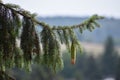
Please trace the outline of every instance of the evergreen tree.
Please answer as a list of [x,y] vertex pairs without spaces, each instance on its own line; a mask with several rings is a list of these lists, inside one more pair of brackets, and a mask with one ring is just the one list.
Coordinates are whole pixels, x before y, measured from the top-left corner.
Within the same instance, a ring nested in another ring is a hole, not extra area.
[[92,56],[89,56],[87,60],[86,66],[87,66],[85,70],[84,75],[86,79],[87,80],[101,80],[102,78],[100,70],[98,66],[97,65],[96,59]]
[[[74,29],[78,28],[81,34],[83,31],[83,30],[87,29],[91,31],[96,27],[99,27],[99,24],[95,21],[100,19],[104,17],[102,17],[97,15],[93,15],[92,17],[80,24],[71,26],[51,26],[43,22],[39,21],[36,20],[36,16],[35,14],[31,14],[30,12],[23,9],[19,6],[15,4],[5,4],[0,0],[0,79],[5,80],[10,80],[11,78],[5,73],[6,69],[10,69],[14,67],[19,67],[17,68],[23,69],[23,68],[27,71],[31,71],[31,65],[32,63],[36,63],[41,65],[45,65],[52,69],[52,70],[57,71],[57,70],[62,68],[63,67],[63,63],[60,51],[60,44],[65,44],[68,50],[71,54],[71,63],[74,64],[75,64],[76,56],[76,50],[81,49],[81,47],[76,35]],[[37,32],[35,28],[37,27],[36,25],[37,23],[38,27],[41,27],[42,31],[39,33]],[[17,40],[20,40],[20,46],[17,46]],[[41,47],[40,45],[42,45],[42,49]]]
[[106,39],[105,49],[104,53],[102,57],[102,67],[103,65],[102,71],[104,76],[114,76],[115,74],[116,68],[118,57],[117,53],[115,51],[114,42],[112,38],[113,37],[108,37],[107,41]]

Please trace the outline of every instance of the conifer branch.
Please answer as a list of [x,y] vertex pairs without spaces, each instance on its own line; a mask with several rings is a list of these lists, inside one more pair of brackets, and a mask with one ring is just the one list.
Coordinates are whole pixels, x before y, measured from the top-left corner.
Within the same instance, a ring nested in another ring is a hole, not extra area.
[[[21,68],[25,68],[27,72],[28,71],[31,71],[31,66],[32,62],[37,62],[37,64],[43,63],[55,71],[59,68],[62,68],[63,66],[63,62],[60,51],[60,41],[61,43],[61,44],[65,44],[69,52],[70,54],[71,52],[71,63],[74,64],[76,59],[76,51],[79,50],[81,51],[82,50],[78,39],[77,40],[77,35],[74,30],[74,29],[78,28],[80,33],[84,32],[82,31],[86,29],[87,29],[90,31],[92,31],[95,27],[99,27],[100,26],[97,22],[97,20],[104,18],[103,17],[96,15],[94,15],[80,24],[76,25],[68,26],[51,26],[47,24],[44,22],[39,21],[36,19],[35,18],[35,14],[31,14],[30,12],[23,9],[19,6],[14,4],[4,4],[0,1],[0,65],[0,71],[6,71],[7,68],[12,68],[16,66],[16,67]],[[41,25],[37,27],[41,27],[43,28],[39,35],[36,30],[35,28],[35,24],[39,25]],[[16,45],[16,40],[18,37],[19,34],[20,36],[20,45],[18,48]],[[39,53],[41,53],[42,50],[42,55]],[[22,20],[21,18],[20,16],[22,16]],[[42,48],[40,46],[41,44]],[[20,31],[21,29],[21,33]],[[34,54],[34,58],[33,56]]]
[[[19,7],[18,9],[18,10],[13,9],[12,7],[16,7],[17,6],[18,8],[18,5],[12,6],[13,5],[15,4],[8,4],[7,5],[0,2],[0,6],[1,5],[11,10],[16,13],[20,14],[22,16],[32,20],[33,22],[43,27],[43,28],[46,27],[46,28],[51,27],[49,25],[44,22],[39,21],[32,17],[32,14],[31,14],[27,11]],[[65,29],[63,30],[68,29],[83,28],[84,26],[85,25],[89,25],[91,23],[97,21],[95,20],[103,19],[103,17],[102,16],[94,15],[92,17],[82,23],[77,25],[67,26],[51,26],[52,30],[62,30]],[[98,26],[100,25],[97,23],[93,23],[96,24]],[[29,13],[29,15],[27,14],[25,13]],[[9,6],[11,5],[11,7]]]
[[[48,27],[48,25],[46,23],[38,21],[31,16],[32,15],[28,15],[26,14],[27,10],[26,12],[25,10],[20,8],[19,10],[16,10],[12,8],[9,6],[7,6],[7,5],[0,2],[0,5],[5,7],[16,13],[20,14],[22,16],[32,20],[33,22],[37,24],[42,26],[44,29],[44,27]],[[9,5],[11,5],[10,3]]]
[[[53,26],[53,28],[51,29],[56,30],[61,30],[70,29],[83,28],[86,26],[92,23],[94,23],[95,25],[95,26],[99,27],[101,26],[97,23],[95,23],[96,21],[97,20],[105,18],[104,17],[96,15],[93,15],[92,17],[86,20],[80,24],[76,25],[68,26]],[[88,27],[89,27],[90,26],[88,26]]]

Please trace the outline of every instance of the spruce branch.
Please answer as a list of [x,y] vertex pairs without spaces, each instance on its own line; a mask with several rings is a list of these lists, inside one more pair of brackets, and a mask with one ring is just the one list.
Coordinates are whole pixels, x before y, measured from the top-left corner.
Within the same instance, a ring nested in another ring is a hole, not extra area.
[[20,7],[20,6],[13,4],[4,4],[0,2],[0,5],[5,7],[11,10],[16,13],[20,14],[22,16],[32,20],[33,22],[43,27],[43,28],[46,27],[46,28],[51,27],[53,31],[54,30],[61,30],[65,29],[63,30],[68,29],[70,29],[81,28],[79,27],[83,28],[85,26],[91,24],[89,23],[94,23],[96,27],[97,25],[99,28],[99,24],[95,21],[97,20],[105,18],[104,17],[96,15],[94,15],[87,20],[86,20],[82,23],[77,25],[67,26],[50,26],[44,22],[36,20],[33,16],[37,16],[35,14],[31,14],[30,12],[25,10],[21,8]]
[[83,28],[91,23],[95,24],[95,26],[100,27],[98,23],[95,21],[98,20],[105,18],[101,16],[99,16],[95,14],[96,15],[94,15],[80,24],[76,25],[68,26],[55,26],[51,29],[55,30],[59,30],[72,29],[79,28]]
[[[37,21],[37,20],[33,18],[33,15],[36,15],[34,14],[32,15],[32,14],[31,14],[27,11],[19,7],[19,9],[18,10],[12,7],[16,7],[11,5],[13,4],[4,4],[0,2],[0,6],[3,6],[7,8],[8,9],[9,9],[14,12],[17,13],[22,16],[28,18],[26,19],[30,19],[35,23],[43,27],[44,29],[44,27],[48,27],[48,24],[47,24],[43,22]],[[17,5],[16,4],[16,6],[17,6]],[[27,14],[26,15],[26,13],[27,13]],[[28,15],[28,13],[29,13],[29,14]]]
[[[30,12],[23,9],[19,6],[15,4],[5,4],[0,0],[0,65],[0,71],[6,71],[6,68],[12,68],[16,66],[16,67],[20,68],[24,68],[28,71],[31,71],[31,66],[32,62],[42,63],[43,63],[55,71],[59,68],[62,68],[63,66],[63,61],[61,56],[60,47],[60,43],[63,44],[65,44],[69,52],[70,54],[71,52],[71,63],[74,64],[75,64],[76,58],[76,54],[77,50],[82,50],[78,39],[77,38],[77,34],[75,33],[75,29],[78,28],[80,33],[87,29],[90,31],[91,31],[96,27],[100,27],[100,26],[97,22],[97,20],[102,19],[104,18],[102,16],[94,15],[80,24],[76,25],[68,26],[51,26],[48,24],[47,24],[44,22],[39,21],[35,18],[36,14],[31,14]],[[41,25],[37,27],[42,27],[42,31],[40,32],[40,36],[37,32],[35,28],[35,24],[39,25]],[[20,45],[18,48],[16,45],[16,40],[20,32],[21,29],[20,40]],[[42,48],[40,46],[41,44]],[[41,54],[39,53],[42,53],[42,56]],[[22,15],[22,20],[21,18]]]

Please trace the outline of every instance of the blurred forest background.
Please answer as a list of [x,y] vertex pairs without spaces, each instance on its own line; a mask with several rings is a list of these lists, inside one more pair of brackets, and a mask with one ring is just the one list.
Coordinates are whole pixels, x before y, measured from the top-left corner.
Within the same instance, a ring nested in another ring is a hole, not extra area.
[[[20,70],[16,68],[9,72],[15,77],[16,77],[16,80],[115,80],[114,78],[118,75],[119,77],[120,73],[120,55],[120,19],[109,18],[105,18],[105,19],[99,21],[101,28],[98,28],[93,31],[94,32],[84,31],[83,34],[78,35],[79,38],[83,47],[83,52],[81,55],[78,51],[77,54],[77,60],[75,65],[72,65],[70,62],[70,54],[65,54],[68,53],[65,49],[64,44],[62,47],[63,52],[64,66],[63,70],[60,71],[56,73],[53,72],[41,65],[39,65],[33,64],[32,67],[33,68],[31,73],[24,72],[24,70]],[[38,17],[38,20],[47,22],[48,24],[53,25],[73,25],[83,21],[89,17],[62,17],[56,16],[58,17]],[[40,31],[40,29],[36,29],[39,31]],[[77,29],[76,32],[77,34]],[[120,80],[119,78],[118,80]]]

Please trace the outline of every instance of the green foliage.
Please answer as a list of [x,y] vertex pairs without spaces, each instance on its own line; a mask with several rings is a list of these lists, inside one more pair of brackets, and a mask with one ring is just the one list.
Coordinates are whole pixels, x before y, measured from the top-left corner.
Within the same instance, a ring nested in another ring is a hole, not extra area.
[[0,33],[0,39],[1,37],[0,42],[0,51],[2,54],[3,64],[2,62],[1,67],[4,66],[6,68],[12,68],[14,64],[14,57],[13,52],[16,45],[16,39],[18,32],[20,26],[18,25],[19,17],[16,15],[18,14],[16,14],[10,10],[5,7],[1,6],[0,7],[0,13],[1,11],[0,16],[0,26],[1,24],[0,28],[1,26]]
[[20,9],[20,6],[19,5],[7,3],[6,6],[17,9]]
[[17,67],[21,69],[22,69],[24,65],[24,61],[23,58],[24,60],[23,56],[23,52],[20,48],[16,47],[14,51],[14,55],[15,67]]
[[59,67],[62,68],[63,63],[62,62],[60,51],[60,45],[57,39],[56,40],[56,36],[55,33],[50,29],[52,28],[44,28],[41,33],[41,40],[43,51],[43,63],[47,65],[49,67],[55,70]]
[[[81,34],[83,31],[83,30],[87,29],[91,31],[97,26],[99,26],[97,22],[96,24],[96,20],[102,19],[103,17],[97,15],[93,15],[92,17],[80,24],[71,26],[50,26],[47,24],[43,22],[37,21],[35,18],[36,15],[35,14],[31,14],[30,12],[23,9],[19,6],[15,4],[5,4],[1,2],[0,3],[0,61],[1,65],[0,66],[0,71],[5,71],[7,67],[8,68],[11,68],[15,67],[15,66],[19,68],[23,68],[28,71],[31,71],[31,65],[32,63],[43,64],[56,71],[61,68],[63,68],[62,53],[61,55],[60,48],[60,42],[58,41],[61,41],[61,43],[66,45],[68,49],[71,54],[71,58],[74,59],[76,58],[75,54],[76,54],[77,49],[81,48],[80,44],[78,40],[74,31],[74,29],[79,28]],[[42,27],[42,31],[40,33],[40,37],[39,34],[35,29],[35,24],[41,25],[38,27]],[[20,42],[20,46],[17,46],[18,43],[15,41],[17,40],[20,35],[21,37],[19,38]],[[40,48],[40,45],[42,45],[42,48]],[[57,35],[56,33],[57,31]]]

